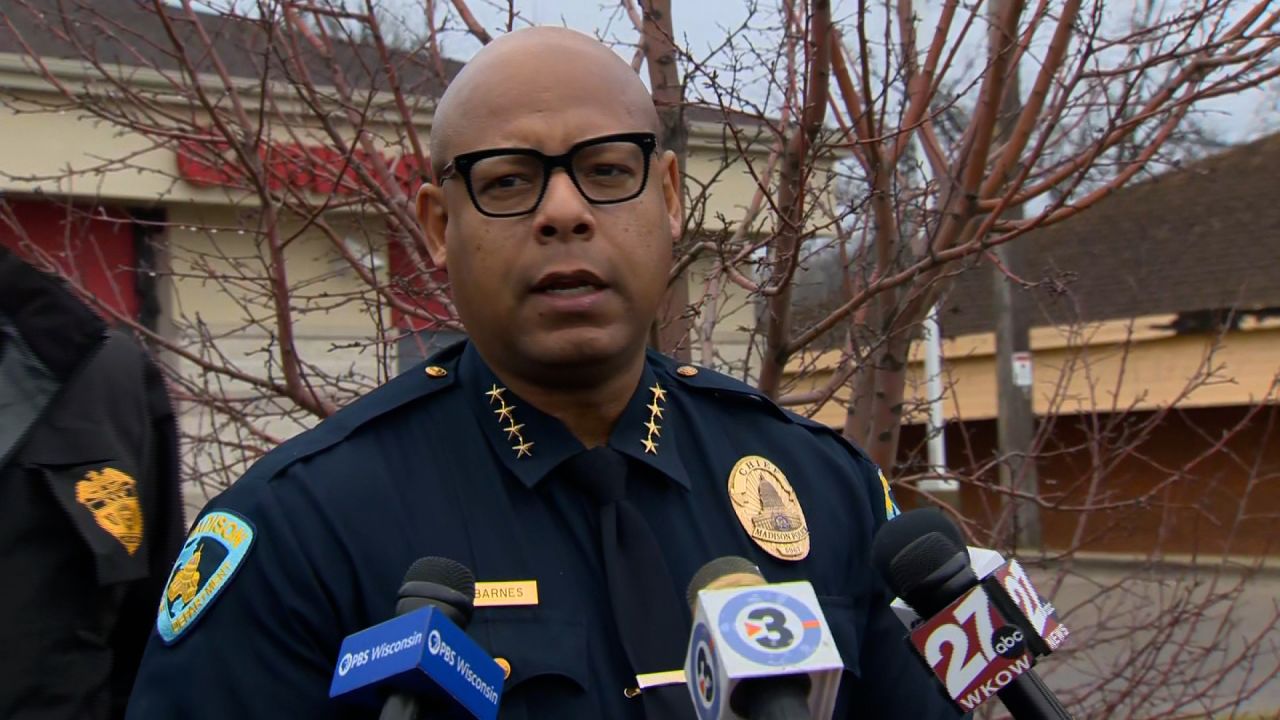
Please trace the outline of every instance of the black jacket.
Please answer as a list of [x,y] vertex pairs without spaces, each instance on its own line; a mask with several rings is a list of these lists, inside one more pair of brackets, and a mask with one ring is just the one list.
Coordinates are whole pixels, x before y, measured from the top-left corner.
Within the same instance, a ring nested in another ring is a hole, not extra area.
[[183,540],[175,418],[158,369],[130,335],[110,329],[59,282],[0,249],[0,572],[6,581],[0,596],[0,716],[17,720],[121,718],[169,568]]

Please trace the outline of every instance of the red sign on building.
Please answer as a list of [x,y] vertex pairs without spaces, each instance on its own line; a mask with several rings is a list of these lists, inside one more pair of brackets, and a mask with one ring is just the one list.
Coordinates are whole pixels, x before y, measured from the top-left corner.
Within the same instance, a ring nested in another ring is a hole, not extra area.
[[[365,192],[366,184],[360,177],[361,170],[376,183],[380,180],[371,154],[357,148],[347,155],[331,147],[290,143],[286,144],[260,144],[255,151],[265,170],[268,188],[273,191],[292,189],[326,195],[352,196]],[[197,186],[248,189],[252,187],[244,162],[235,149],[225,141],[182,140],[177,144],[177,161],[179,176],[185,181]],[[378,154],[385,166],[389,167],[394,180],[408,194],[415,193],[426,169],[411,155],[395,156]]]

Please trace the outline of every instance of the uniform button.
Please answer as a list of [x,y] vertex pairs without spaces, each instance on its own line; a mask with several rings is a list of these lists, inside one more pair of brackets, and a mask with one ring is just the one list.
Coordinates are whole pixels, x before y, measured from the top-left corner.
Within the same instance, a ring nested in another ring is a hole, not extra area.
[[676,371],[678,375],[685,377],[692,377],[698,374],[699,370],[695,367],[690,365],[681,365]]
[[509,661],[501,657],[496,657],[494,660],[496,664],[500,666],[504,674],[504,679],[509,679],[511,672],[511,665]]
[[429,377],[436,378],[441,378],[447,376],[448,372],[445,368],[436,365],[432,365],[425,368],[425,372]]

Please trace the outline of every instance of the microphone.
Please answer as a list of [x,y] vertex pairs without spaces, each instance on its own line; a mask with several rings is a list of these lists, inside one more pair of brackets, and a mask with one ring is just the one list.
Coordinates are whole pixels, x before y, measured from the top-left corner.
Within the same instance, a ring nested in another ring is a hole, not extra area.
[[742,557],[721,557],[703,566],[689,584],[688,599],[694,610],[694,625],[686,656],[685,675],[699,720],[800,720],[831,718],[843,665],[813,588],[808,582],[768,584],[754,564]]
[[1071,716],[1032,669],[1036,655],[1047,655],[1062,644],[1069,632],[1057,621],[1055,609],[1041,598],[1016,560],[1002,565],[980,582],[973,569],[959,529],[936,508],[920,508],[903,514],[883,526],[874,539],[871,560],[892,590],[924,619],[910,631],[909,640],[957,706],[968,713],[995,694],[1016,720],[1070,720]]
[[380,720],[417,720],[426,709],[442,717],[496,720],[504,676],[502,668],[463,631],[473,615],[474,577],[466,567],[448,558],[426,557],[413,562],[398,593],[395,618],[348,636],[342,643],[330,688],[330,697],[374,707],[382,704]]

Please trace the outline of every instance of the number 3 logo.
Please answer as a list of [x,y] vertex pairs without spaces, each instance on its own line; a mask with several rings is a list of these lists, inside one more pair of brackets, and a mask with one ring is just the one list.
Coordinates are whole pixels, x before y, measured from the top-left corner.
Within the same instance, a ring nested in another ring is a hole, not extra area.
[[707,657],[707,648],[700,645],[697,649],[696,662],[696,679],[703,702],[707,705],[711,704],[715,697],[715,681],[713,669]]
[[695,684],[693,694],[695,701],[694,705],[700,720],[714,720],[719,717],[720,697],[718,682],[717,659],[712,651],[712,637],[710,629],[705,623],[698,623],[694,628],[685,670],[692,678]]
[[787,627],[787,616],[780,608],[766,606],[754,609],[747,616],[747,634],[759,645],[770,650],[780,650],[789,647],[795,641],[795,634]]
[[823,626],[815,610],[804,600],[765,586],[744,592],[728,600],[718,612],[717,625],[727,646],[735,653],[750,662],[775,667],[780,667],[805,661],[816,652],[824,636]]

